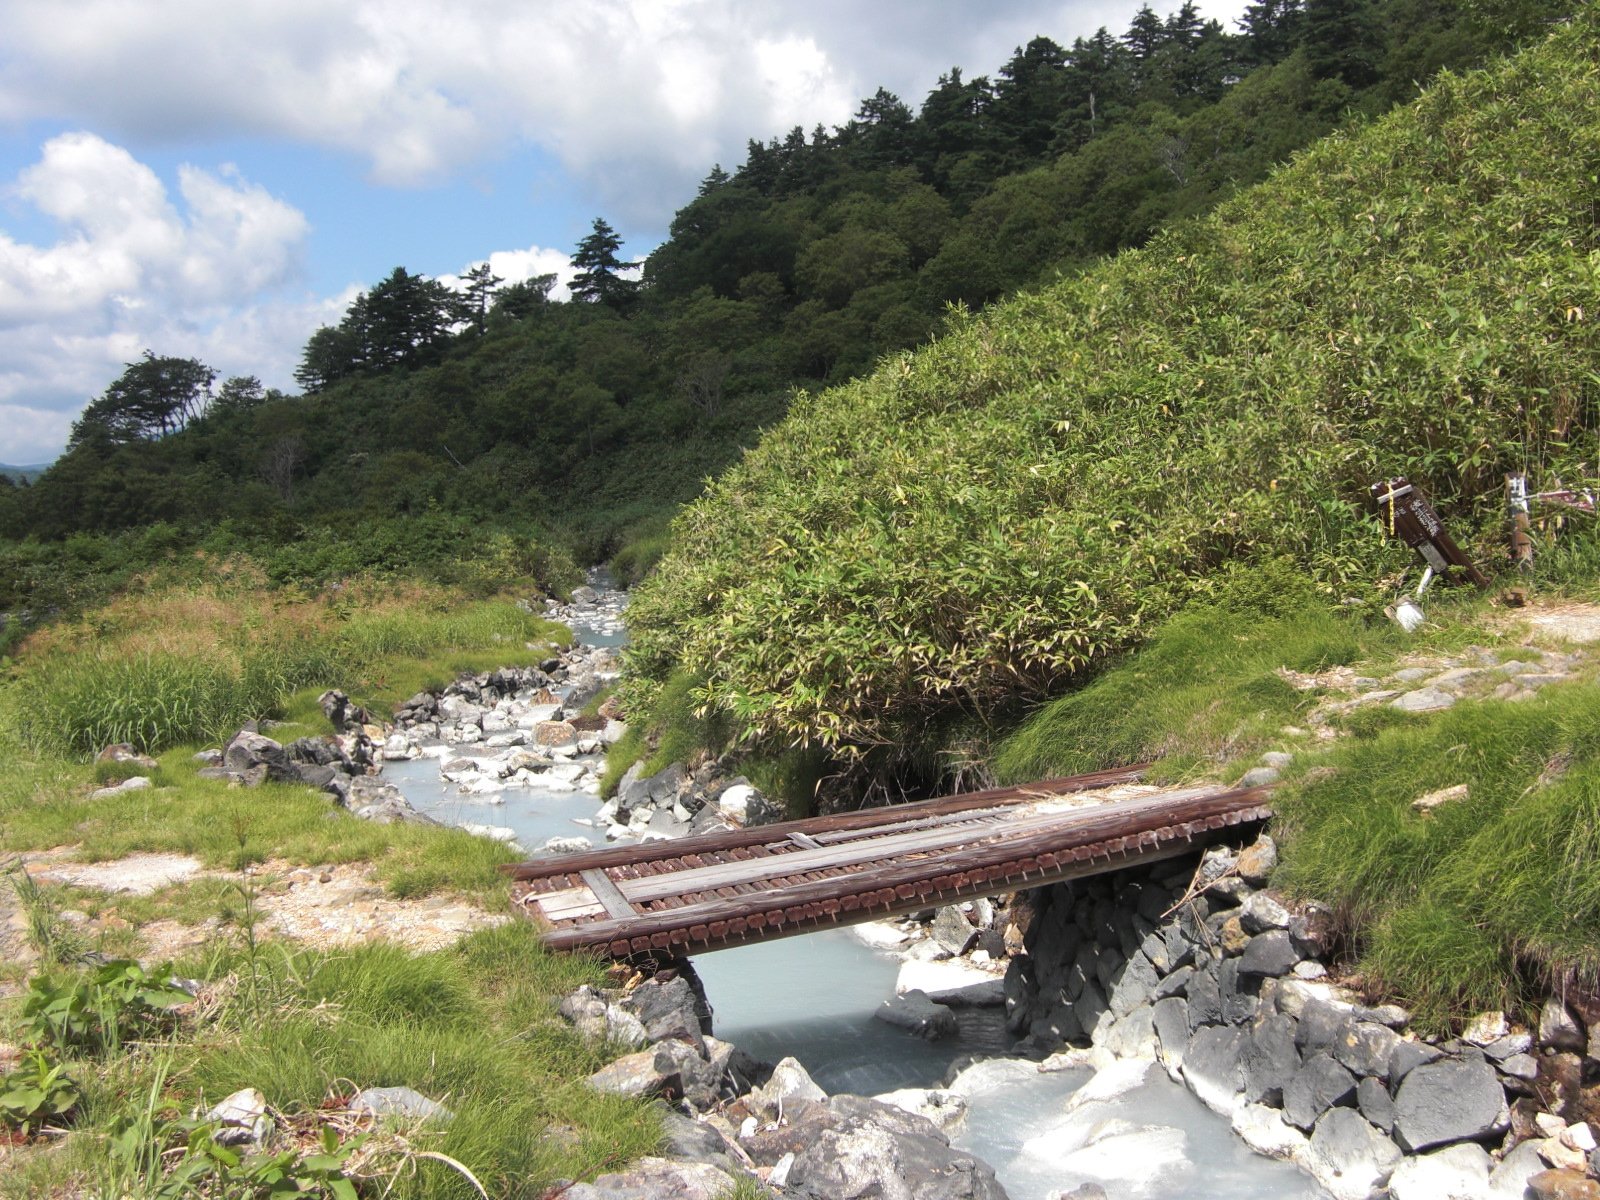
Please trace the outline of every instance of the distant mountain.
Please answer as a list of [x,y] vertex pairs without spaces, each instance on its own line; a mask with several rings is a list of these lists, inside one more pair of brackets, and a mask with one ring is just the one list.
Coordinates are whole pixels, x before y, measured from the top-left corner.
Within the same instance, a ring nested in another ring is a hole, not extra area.
[[20,466],[4,464],[0,464],[0,474],[6,475],[18,482],[30,482],[42,474],[51,464],[45,463]]

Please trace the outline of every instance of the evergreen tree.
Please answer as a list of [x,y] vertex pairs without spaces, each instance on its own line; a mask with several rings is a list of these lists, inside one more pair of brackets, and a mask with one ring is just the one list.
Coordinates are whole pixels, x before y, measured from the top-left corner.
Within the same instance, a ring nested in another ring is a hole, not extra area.
[[1056,125],[1067,102],[1066,53],[1057,43],[1045,37],[1036,37],[1024,48],[1019,48],[999,73],[989,111],[991,127],[1003,141],[1008,165],[1019,166],[1036,160],[1044,155],[1051,145]]
[[504,282],[503,278],[493,274],[487,260],[470,268],[462,274],[465,308],[473,325],[480,334],[484,332],[488,313],[492,305],[492,298],[497,287]]
[[628,307],[637,294],[637,283],[621,278],[622,272],[636,270],[638,265],[623,261],[617,254],[622,245],[621,239],[603,218],[595,218],[591,233],[580,242],[572,258],[572,265],[579,270],[571,285],[571,296],[577,301],[601,303],[618,310]]
[[156,355],[146,349],[141,360],[127,365],[122,375],[85,409],[73,426],[68,443],[69,449],[91,439],[115,444],[163,437],[178,431],[191,420],[203,415],[209,405],[216,372],[198,360]]
[[1373,11],[1369,0],[1306,0],[1303,40],[1311,67],[1317,78],[1340,79],[1355,89],[1365,87],[1376,81],[1379,52]]

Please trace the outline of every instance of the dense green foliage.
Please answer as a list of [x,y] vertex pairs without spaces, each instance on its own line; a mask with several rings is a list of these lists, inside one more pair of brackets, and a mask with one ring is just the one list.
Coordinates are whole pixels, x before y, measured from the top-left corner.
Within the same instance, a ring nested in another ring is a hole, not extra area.
[[851,754],[906,741],[952,705],[986,719],[1000,706],[1060,689],[1165,621],[1221,563],[1287,556],[1325,587],[1376,578],[1408,560],[1363,504],[1368,483],[1401,472],[1424,484],[1467,542],[1500,528],[1502,471],[1527,466],[1540,478],[1589,479],[1596,459],[1593,178],[1597,16],[1590,10],[1547,43],[1489,71],[1443,79],[1413,108],[1321,143],[1253,192],[1103,267],[967,320],[930,348],[890,360],[871,377],[806,401],[676,522],[675,547],[634,600],[629,703],[646,708],[658,683],[680,669],[704,678],[703,703],[734,715],[754,737],[785,743],[819,742]]
[[[297,377],[307,396],[285,397],[244,376],[216,388],[204,364],[148,354],[91,405],[68,453],[31,488],[0,483],[0,536],[48,540],[169,523],[192,539],[224,523],[238,541],[279,546],[306,537],[364,543],[375,522],[414,520],[435,510],[549,545],[552,529],[589,560],[626,546],[630,569],[654,558],[662,515],[689,498],[785,413],[792,389],[847,380],[943,328],[947,302],[976,306],[1146,240],[1157,228],[1203,210],[1351,115],[1383,111],[1441,67],[1477,62],[1559,4],[1552,0],[1507,0],[1522,24],[1463,0],[1402,0],[1390,4],[1279,0],[1254,6],[1233,34],[1185,3],[1164,17],[1144,8],[1121,38],[1104,31],[1066,47],[1038,36],[989,77],[946,73],[917,110],[880,88],[844,126],[749,143],[746,161],[731,173],[714,168],[635,281],[616,233],[602,220],[577,249],[573,301],[551,302],[552,276],[503,287],[482,263],[463,273],[463,291],[398,267],[309,341]],[[24,589],[19,605],[49,610],[55,601]],[[408,565],[433,570],[426,547]],[[1360,19],[1329,22],[1330,6]],[[324,579],[350,568],[330,559]]]

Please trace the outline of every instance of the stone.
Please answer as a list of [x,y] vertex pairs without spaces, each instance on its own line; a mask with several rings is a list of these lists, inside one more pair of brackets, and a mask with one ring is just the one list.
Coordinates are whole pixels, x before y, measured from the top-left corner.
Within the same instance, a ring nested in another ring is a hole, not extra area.
[[931,1001],[925,993],[919,990],[912,990],[884,1001],[873,1013],[876,1019],[895,1027],[904,1029],[928,1041],[935,1041],[955,1034],[958,1030],[956,1018],[949,1008]]
[[775,1066],[768,1082],[750,1092],[752,1106],[775,1114],[781,1107],[786,1108],[798,1103],[824,1101],[828,1096],[810,1077],[803,1066],[794,1057],[785,1057]]
[[[1299,1010],[1296,1037],[1298,1046],[1308,1054],[1323,1051],[1331,1054],[1344,1037],[1347,1026],[1352,1023],[1352,1010],[1341,1004],[1320,997],[1307,1000]],[[1280,1001],[1283,994],[1280,989]]]
[[264,777],[275,781],[294,782],[298,778],[295,767],[281,744],[258,733],[242,730],[224,747],[223,768],[247,777],[264,766]]
[[1286,768],[1293,760],[1293,755],[1289,753],[1280,751],[1268,751],[1261,756],[1261,761],[1264,765],[1280,769]]
[[1238,970],[1241,975],[1276,976],[1286,975],[1303,956],[1295,947],[1288,931],[1283,929],[1275,929],[1252,938],[1238,960]]
[[716,801],[717,809],[723,819],[736,827],[749,827],[768,823],[780,819],[782,814],[759,790],[746,783],[734,785],[724,790]]
[[267,1114],[265,1098],[258,1089],[246,1088],[235,1092],[224,1099],[205,1114],[205,1121],[217,1123],[218,1128],[212,1137],[223,1146],[237,1146],[262,1143],[271,1135],[274,1125],[272,1118]]
[[1152,993],[1152,998],[1158,1001],[1165,998],[1186,995],[1188,983],[1194,977],[1194,968],[1185,965],[1165,976],[1156,986]]
[[1156,1036],[1153,1023],[1153,1010],[1147,1004],[1134,1009],[1115,1021],[1105,1035],[1103,1044],[1107,1050],[1121,1058],[1147,1059],[1154,1055],[1156,1047]]
[[570,722],[559,720],[550,720],[540,722],[533,726],[533,738],[535,746],[550,747],[575,746],[578,739],[578,731]]
[[1501,1011],[1489,1011],[1476,1015],[1461,1032],[1461,1040],[1475,1046],[1484,1047],[1507,1035],[1509,1031],[1509,1024],[1505,1013]]
[[592,849],[592,843],[589,838],[579,836],[571,837],[562,837],[558,836],[547,839],[542,848],[545,853],[562,855],[585,852]]
[[804,1131],[805,1143],[796,1152],[786,1178],[784,1195],[799,1200],[840,1200],[877,1197],[899,1200],[1007,1200],[987,1163],[951,1147],[942,1133],[929,1121],[862,1097],[838,1096],[826,1103],[828,1120]]
[[116,743],[107,746],[101,750],[94,760],[97,764],[114,764],[130,768],[140,772],[153,772],[159,769],[159,762],[151,756],[138,752],[131,743]]
[[1536,1080],[1538,1073],[1538,1061],[1531,1055],[1524,1052],[1510,1056],[1497,1064],[1499,1070],[1503,1075],[1529,1082]]
[[1256,1153],[1279,1160],[1290,1161],[1302,1156],[1308,1143],[1306,1135],[1288,1124],[1278,1109],[1261,1104],[1244,1104],[1234,1113],[1231,1124],[1234,1132]]
[[1479,1145],[1463,1143],[1427,1154],[1408,1158],[1396,1168],[1388,1183],[1391,1200],[1480,1200],[1488,1190],[1492,1162],[1487,1152]]
[[596,1090],[635,1098],[658,1097],[669,1100],[682,1099],[697,1108],[706,1108],[717,1102],[719,1081],[710,1065],[695,1052],[694,1048],[681,1041],[667,1040],[642,1051],[619,1058],[588,1077],[586,1082]]
[[1553,1169],[1540,1172],[1531,1176],[1526,1183],[1528,1192],[1538,1200],[1600,1200],[1600,1182],[1586,1177],[1582,1172],[1566,1169]]
[[1433,687],[1425,687],[1404,694],[1389,702],[1389,706],[1396,710],[1409,713],[1424,713],[1444,710],[1452,706],[1456,701],[1456,697],[1450,693]]
[[1412,667],[1398,670],[1390,677],[1393,681],[1406,684],[1419,682],[1429,678],[1435,673],[1435,669],[1428,667]]
[[1253,1018],[1259,1007],[1258,994],[1260,979],[1246,974],[1242,969],[1243,957],[1224,960],[1218,970],[1218,984],[1222,1002],[1222,1020],[1229,1024],[1239,1024]]
[[1287,929],[1291,920],[1291,913],[1272,896],[1265,892],[1256,892],[1243,901],[1239,914],[1239,919],[1244,931],[1252,935],[1280,929]]
[[1552,997],[1546,1001],[1541,1010],[1538,1031],[1538,1045],[1562,1051],[1582,1052],[1586,1047],[1584,1031],[1575,1016],[1559,999]]
[[1149,960],[1136,951],[1127,961],[1113,983],[1108,996],[1108,1001],[1112,1012],[1119,1018],[1126,1016],[1137,1008],[1148,1006],[1154,989],[1159,982],[1159,976]]
[[704,1034],[709,1025],[709,1019],[688,978],[682,974],[666,980],[656,977],[641,983],[620,1000],[619,1006],[637,1017],[652,1042],[676,1039],[690,1045],[698,1055],[705,1053]]
[[659,1147],[662,1156],[681,1162],[705,1163],[731,1173],[737,1173],[741,1168],[726,1137],[713,1125],[684,1115],[662,1105],[658,1114],[661,1125],[661,1141]]
[[930,936],[942,947],[955,956],[964,955],[977,940],[978,931],[968,918],[961,905],[948,905],[938,909],[929,928]]
[[1282,1105],[1286,1120],[1303,1130],[1311,1130],[1327,1109],[1351,1103],[1357,1094],[1356,1078],[1329,1054],[1320,1052],[1307,1059],[1299,1071],[1283,1088]]
[[455,1116],[448,1108],[408,1087],[382,1087],[363,1089],[350,1101],[348,1107],[350,1112],[368,1114],[379,1117],[392,1116],[408,1120],[448,1122]]
[[577,1183],[560,1192],[563,1200],[719,1200],[733,1194],[737,1185],[735,1175],[716,1165],[704,1162],[688,1162],[647,1156],[623,1171],[601,1174],[591,1183]]
[[1244,1096],[1247,1102],[1281,1106],[1285,1085],[1299,1074],[1301,1058],[1295,1044],[1295,1024],[1293,1019],[1277,1013],[1265,1013],[1258,1016],[1250,1026],[1241,1057],[1241,1064]]
[[1346,1023],[1341,1035],[1332,1047],[1332,1053],[1337,1060],[1358,1076],[1381,1076],[1386,1074],[1392,1053],[1401,1040],[1398,1034],[1384,1025],[1368,1021],[1351,1021]]
[[1483,1061],[1443,1060],[1418,1066],[1406,1075],[1395,1096],[1395,1135],[1401,1146],[1413,1153],[1456,1142],[1485,1139],[1505,1131],[1510,1121],[1504,1095],[1493,1067]]
[[1333,1108],[1326,1112],[1318,1122],[1301,1161],[1306,1170],[1337,1200],[1365,1200],[1383,1186],[1400,1163],[1402,1156],[1397,1146],[1350,1108]]
[[1537,1152],[1537,1142],[1523,1141],[1505,1154],[1499,1163],[1492,1168],[1489,1182],[1490,1196],[1495,1200],[1525,1200],[1529,1180],[1544,1169],[1544,1165]]
[[1392,1130],[1394,1119],[1393,1100],[1385,1083],[1377,1077],[1367,1077],[1360,1080],[1356,1089],[1356,1105],[1363,1117],[1377,1128],[1387,1133]]
[[1241,1058],[1245,1037],[1243,1031],[1225,1026],[1203,1026],[1192,1035],[1184,1051],[1183,1074],[1188,1087],[1200,1100],[1215,1112],[1228,1114],[1243,1089]]
[[113,798],[130,792],[148,789],[154,785],[150,778],[142,776],[133,776],[115,785],[98,789],[91,793],[91,799],[102,800]]
[[1242,788],[1253,788],[1269,786],[1277,783],[1281,777],[1281,773],[1277,768],[1270,766],[1261,766],[1250,769],[1238,780],[1238,786]]
[[1242,918],[1239,914],[1234,914],[1222,921],[1218,933],[1218,942],[1224,955],[1235,956],[1240,955],[1249,943],[1251,935],[1244,929]]
[[1467,799],[1470,793],[1470,787],[1466,784],[1460,784],[1427,793],[1412,800],[1411,805],[1416,812],[1427,814],[1445,804]]
[[1160,1061],[1171,1073],[1181,1069],[1190,1034],[1186,1001],[1178,997],[1166,997],[1156,1002],[1152,1009],[1152,1027],[1158,1041]]
[[961,1124],[968,1108],[968,1101],[958,1093],[942,1089],[909,1088],[889,1092],[872,1097],[877,1101],[927,1119],[937,1128],[947,1133]]
[[1533,1036],[1526,1032],[1513,1032],[1482,1047],[1485,1057],[1494,1062],[1501,1062],[1515,1055],[1525,1054],[1533,1048]]
[[1195,971],[1186,988],[1188,1017],[1192,1030],[1198,1030],[1201,1026],[1219,1024],[1222,1019],[1222,1003],[1220,989],[1216,975],[1210,971]]
[[1443,1057],[1442,1051],[1426,1043],[1411,1041],[1401,1041],[1392,1051],[1387,1071],[1391,1092],[1396,1091],[1406,1076],[1415,1068],[1424,1064],[1437,1061]]

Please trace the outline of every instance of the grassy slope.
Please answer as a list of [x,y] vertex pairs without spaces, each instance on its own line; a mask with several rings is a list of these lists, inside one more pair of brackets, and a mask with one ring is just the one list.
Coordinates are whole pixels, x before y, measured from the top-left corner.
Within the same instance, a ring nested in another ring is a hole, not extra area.
[[1500,472],[1528,462],[1542,477],[1584,478],[1593,462],[1594,269],[1590,166],[1600,145],[1593,9],[1545,45],[1486,72],[1440,82],[1418,104],[1351,135],[1331,138],[1219,212],[1080,278],[993,309],[922,351],[887,362],[874,376],[796,406],[795,412],[675,524],[675,548],[634,600],[629,704],[643,708],[675,669],[705,677],[710,698],[777,743],[816,740],[848,750],[902,740],[955,704],[977,713],[1051,691],[1150,634],[1225,562],[1288,554],[1329,586],[1373,578],[1406,562],[1361,506],[1366,483],[1402,471],[1424,482],[1462,533],[1487,533],[1497,521]]
[[[336,602],[267,589],[248,579],[135,594],[32,639],[1,697],[0,866],[18,852],[70,845],[79,859],[113,859],[137,851],[190,853],[211,868],[234,870],[267,860],[308,865],[368,861],[392,897],[461,892],[492,911],[508,905],[506,880],[494,868],[515,855],[506,845],[457,830],[359,821],[310,788],[269,784],[246,792],[197,777],[191,740],[240,717],[277,713],[290,719],[278,737],[328,732],[314,697],[323,685],[338,685],[377,708],[456,673],[542,657],[569,634],[506,603],[470,603],[447,590],[412,585],[357,588]],[[243,877],[202,879],[139,898],[62,887],[31,889],[36,948],[64,959],[90,948],[114,954],[141,954],[140,926],[156,920],[221,921],[204,957],[180,965],[181,973],[208,981],[224,1000],[217,1014],[184,1024],[128,1057],[67,1062],[86,1097],[69,1139],[13,1154],[0,1174],[0,1196],[43,1196],[72,1178],[118,1195],[152,1195],[154,1185],[129,1179],[105,1141],[129,1116],[175,1117],[246,1085],[260,1088],[274,1106],[312,1129],[323,1098],[360,1086],[406,1085],[443,1100],[459,1115],[444,1131],[410,1130],[411,1147],[444,1153],[468,1165],[497,1196],[537,1198],[552,1183],[620,1165],[654,1148],[658,1125],[640,1104],[593,1093],[580,1084],[610,1053],[581,1043],[553,1013],[560,995],[599,974],[592,961],[547,956],[522,921],[473,936],[454,949],[414,957],[383,942],[332,954],[304,951],[257,935],[247,894],[257,883]],[[165,747],[152,788],[101,801],[89,794],[110,772],[63,756],[111,734],[104,714],[136,714],[145,743]],[[461,1174],[435,1160],[408,1160],[383,1139],[374,1170],[401,1171],[395,1195],[474,1196]],[[0,1003],[0,1041],[27,1041],[15,1001]],[[52,915],[65,907],[117,919],[90,933]],[[181,1144],[182,1133],[170,1129],[156,1141]],[[155,663],[159,669],[119,670],[127,662]]]

